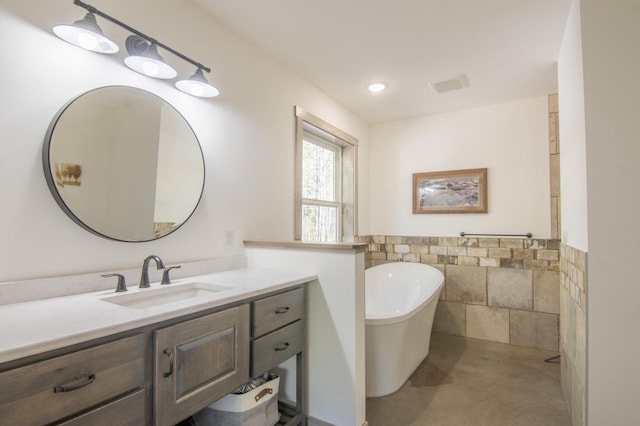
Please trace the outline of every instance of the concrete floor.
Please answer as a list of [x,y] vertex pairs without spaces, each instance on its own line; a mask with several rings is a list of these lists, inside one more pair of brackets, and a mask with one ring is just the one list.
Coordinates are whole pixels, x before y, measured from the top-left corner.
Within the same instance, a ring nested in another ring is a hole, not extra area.
[[432,337],[429,355],[398,392],[385,397],[367,399],[367,419],[370,426],[522,426],[526,425],[555,426],[571,426],[570,421],[560,386],[560,363],[544,363],[543,360],[557,354],[538,350],[456,336],[434,333]]

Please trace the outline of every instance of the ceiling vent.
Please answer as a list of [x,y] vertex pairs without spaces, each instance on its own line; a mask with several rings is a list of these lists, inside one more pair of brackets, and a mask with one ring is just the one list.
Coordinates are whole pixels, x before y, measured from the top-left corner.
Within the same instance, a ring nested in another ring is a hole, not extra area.
[[439,94],[468,87],[469,83],[468,77],[464,74],[463,74],[456,78],[445,80],[437,82],[429,82],[429,85],[436,94]]

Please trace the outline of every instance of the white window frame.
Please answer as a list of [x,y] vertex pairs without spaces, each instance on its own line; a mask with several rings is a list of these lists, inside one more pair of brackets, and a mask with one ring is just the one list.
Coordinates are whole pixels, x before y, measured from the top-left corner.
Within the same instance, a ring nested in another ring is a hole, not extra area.
[[[295,173],[294,240],[302,240],[302,204],[337,207],[337,242],[353,242],[357,233],[357,156],[358,140],[352,136],[310,113],[306,112],[302,107],[295,106],[296,126]],[[332,149],[336,149],[339,154],[336,163],[336,202],[331,202],[302,198],[302,159],[303,141],[305,133],[310,135],[314,143]],[[344,176],[347,172],[350,176]]]

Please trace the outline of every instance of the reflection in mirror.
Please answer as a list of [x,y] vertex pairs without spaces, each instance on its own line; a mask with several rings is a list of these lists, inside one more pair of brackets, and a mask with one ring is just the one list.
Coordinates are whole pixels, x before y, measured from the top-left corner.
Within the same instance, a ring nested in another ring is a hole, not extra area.
[[143,90],[128,87],[112,86],[90,91],[69,102],[54,118],[47,132],[43,149],[43,163],[45,175],[51,192],[62,209],[78,224],[90,231],[106,238],[130,242],[151,241],[173,232],[189,218],[199,203],[204,183],[204,162],[201,149],[193,130],[179,112],[160,98]]

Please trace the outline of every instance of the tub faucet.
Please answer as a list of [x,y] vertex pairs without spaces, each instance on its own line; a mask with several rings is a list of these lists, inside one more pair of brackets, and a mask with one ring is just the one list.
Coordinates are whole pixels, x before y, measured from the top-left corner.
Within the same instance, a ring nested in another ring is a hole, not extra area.
[[149,264],[151,260],[155,261],[157,269],[164,269],[165,267],[164,263],[158,256],[154,255],[150,255],[144,259],[139,287],[140,288],[146,288],[150,287],[148,271],[149,269]]

